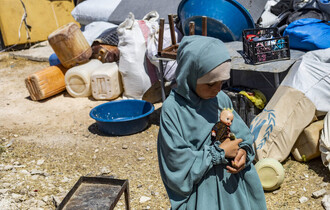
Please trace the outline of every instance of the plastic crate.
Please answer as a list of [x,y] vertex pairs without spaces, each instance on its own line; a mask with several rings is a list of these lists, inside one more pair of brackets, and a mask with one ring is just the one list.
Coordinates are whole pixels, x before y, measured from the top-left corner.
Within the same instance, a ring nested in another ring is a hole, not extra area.
[[272,61],[290,59],[290,55],[289,38],[288,36],[282,37],[279,33],[277,28],[258,28],[256,29],[249,29],[243,30],[242,34],[243,40],[243,51],[249,63],[258,64],[269,62]]

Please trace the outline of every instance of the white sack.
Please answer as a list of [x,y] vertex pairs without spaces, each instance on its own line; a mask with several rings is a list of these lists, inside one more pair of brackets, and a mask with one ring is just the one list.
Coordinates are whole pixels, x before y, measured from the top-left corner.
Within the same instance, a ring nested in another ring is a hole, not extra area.
[[316,107],[318,111],[326,112],[330,112],[330,48],[326,49],[318,50],[308,52],[302,56],[302,60],[296,62],[290,70],[283,81],[282,81],[281,85],[289,86],[301,91],[313,102]]
[[118,5],[121,1],[122,0],[87,0],[80,3],[71,11],[71,15],[73,16],[76,21],[83,25],[86,25],[92,22],[97,21],[109,21],[109,18]]
[[330,172],[330,114],[329,114],[330,112],[328,112],[324,119],[324,125],[323,129],[321,133],[320,140],[320,146],[321,158],[324,165],[324,166],[328,167],[328,168]]
[[315,105],[301,92],[291,87],[280,85],[262,112],[253,119],[251,123],[250,128],[255,140],[254,145],[256,153],[256,160],[260,160],[266,158],[273,158],[281,162],[287,158],[295,143],[298,137],[305,127],[311,123],[315,114]]
[[120,52],[119,69],[122,76],[124,89],[123,97],[125,98],[142,99],[143,94],[151,87],[151,82],[146,70],[144,66],[147,43],[150,37],[151,31],[156,30],[157,26],[159,25],[158,22],[159,15],[156,11],[152,11],[145,16],[142,20],[135,20],[134,16],[131,12],[125,21],[119,25],[117,30],[119,39],[118,48]]
[[101,21],[95,21],[97,22],[93,22],[85,26],[85,28],[83,32],[83,34],[90,45],[92,45],[92,44],[96,38],[106,30],[110,28],[118,27],[117,26],[117,25],[112,23]]
[[[151,38],[148,42],[147,51],[147,56],[153,65],[155,65],[158,69],[159,71],[159,61],[155,56],[157,55],[158,51],[158,47],[159,29],[158,31],[159,25],[157,29],[151,34]],[[174,80],[175,78],[175,73],[177,66],[177,62],[178,61],[174,60],[173,61],[163,62],[164,68],[163,66],[165,80],[170,81]],[[163,49],[164,49],[172,45],[172,43],[170,29],[169,23],[164,25],[163,45]],[[175,27],[176,44],[180,42],[182,38],[182,35],[180,31]]]

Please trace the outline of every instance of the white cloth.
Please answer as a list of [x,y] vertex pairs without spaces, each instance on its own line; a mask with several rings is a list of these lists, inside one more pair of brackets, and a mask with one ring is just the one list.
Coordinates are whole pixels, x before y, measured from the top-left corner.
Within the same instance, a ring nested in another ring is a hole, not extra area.
[[324,165],[325,166],[330,170],[330,115],[328,111],[328,113],[324,119],[324,127],[321,133],[320,140],[320,146],[319,146],[321,154],[321,158]]
[[330,112],[330,48],[326,49],[311,51],[302,56],[302,60],[297,61],[290,70],[286,77],[282,82],[281,85],[285,86],[289,86],[299,90],[304,93],[306,97],[310,99],[314,104],[318,111],[326,112]]

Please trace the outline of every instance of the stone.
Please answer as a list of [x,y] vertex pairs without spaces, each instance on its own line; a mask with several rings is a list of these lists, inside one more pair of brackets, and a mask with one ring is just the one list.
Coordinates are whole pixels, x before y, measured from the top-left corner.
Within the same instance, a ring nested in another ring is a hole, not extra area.
[[102,175],[103,174],[109,174],[111,172],[109,168],[105,167],[102,167],[100,171]]
[[24,175],[31,175],[30,172],[26,171],[28,170],[22,169],[24,170],[21,170],[18,172]]
[[65,183],[69,181],[70,179],[66,177],[65,177],[60,181],[63,183]]
[[323,207],[324,207],[325,210],[330,210],[330,195],[328,194],[329,195],[325,195],[322,200],[321,202]]
[[323,189],[316,191],[312,193],[312,197],[314,198],[318,198],[326,194],[327,192],[327,190],[326,189]]
[[122,149],[128,149],[128,145],[122,145]]
[[304,203],[308,201],[308,198],[304,196],[300,198],[299,201],[300,203]]
[[11,170],[15,167],[12,165],[7,165],[3,167],[4,172],[5,171]]
[[324,182],[323,181],[320,185],[320,187],[323,187],[321,188],[326,187],[328,186],[328,183]]
[[150,200],[151,200],[151,198],[146,196],[141,196],[139,201],[140,203],[144,203]]
[[138,161],[142,161],[146,159],[144,157],[140,157],[139,156]]
[[37,165],[41,165],[45,162],[43,161],[45,160],[41,159],[37,161]]
[[7,193],[9,190],[10,189],[0,189],[0,195],[3,194]]
[[297,193],[295,192],[297,191],[289,191],[289,195],[291,195],[291,196]]

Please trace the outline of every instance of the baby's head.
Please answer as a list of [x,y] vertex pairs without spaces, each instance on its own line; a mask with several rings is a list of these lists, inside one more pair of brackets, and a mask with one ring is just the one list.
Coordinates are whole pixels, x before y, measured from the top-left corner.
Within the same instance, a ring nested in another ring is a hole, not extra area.
[[234,117],[233,113],[231,109],[223,109],[225,110],[221,111],[220,116],[220,121],[227,125],[228,126],[230,126],[232,123]]

